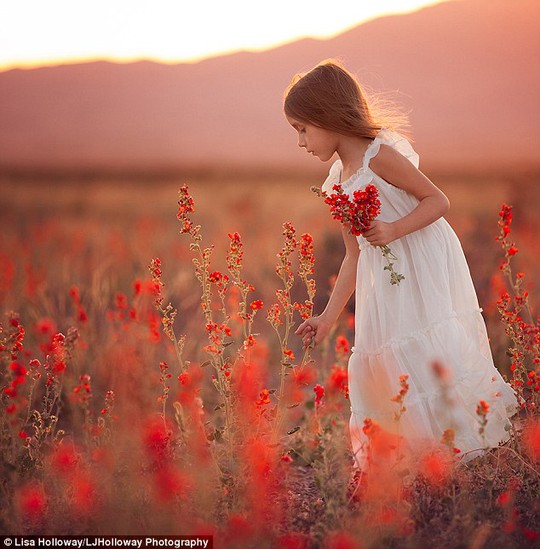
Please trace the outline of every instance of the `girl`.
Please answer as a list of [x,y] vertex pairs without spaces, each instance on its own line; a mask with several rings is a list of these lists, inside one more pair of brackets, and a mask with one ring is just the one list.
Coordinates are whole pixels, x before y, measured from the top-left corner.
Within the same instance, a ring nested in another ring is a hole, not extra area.
[[[443,217],[449,207],[448,198],[418,169],[419,157],[406,139],[381,125],[373,116],[357,81],[336,62],[327,61],[293,80],[285,94],[284,109],[288,121],[298,133],[298,145],[323,161],[329,161],[336,152],[339,157],[332,165],[322,189],[330,195],[335,184],[339,184],[348,195],[370,183],[377,187],[381,204],[381,213],[362,236],[355,237],[342,225],[346,252],[332,293],[324,312],[303,322],[296,331],[306,346],[319,344],[328,334],[352,294],[356,290],[355,339],[348,365],[349,392],[351,405],[350,430],[355,468],[367,467],[368,451],[367,439],[362,429],[365,418],[370,418],[386,431],[399,434],[412,452],[440,442],[444,434],[466,460],[509,438],[509,417],[518,410],[515,394],[494,366],[485,326],[467,264],[457,236]],[[397,257],[393,268],[405,278],[397,285],[391,285],[380,247],[391,243],[391,252]],[[392,398],[399,392],[401,374],[409,385],[404,402],[406,409],[397,422],[394,415],[399,410]],[[481,435],[477,407],[480,400],[487,424]]]

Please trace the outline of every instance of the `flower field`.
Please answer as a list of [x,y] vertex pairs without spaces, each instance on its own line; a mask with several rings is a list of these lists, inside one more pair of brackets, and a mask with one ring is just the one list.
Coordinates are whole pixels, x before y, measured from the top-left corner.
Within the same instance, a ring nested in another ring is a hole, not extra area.
[[[365,547],[534,547],[540,535],[538,492],[540,467],[538,286],[540,188],[536,177],[467,178],[434,178],[452,202],[448,219],[462,241],[485,316],[496,365],[514,386],[521,404],[508,443],[464,464],[450,428],[441,434],[440,451],[429,451],[413,464],[403,458],[399,441],[367,417],[363,428],[370,441],[372,470],[367,476],[353,476],[348,420],[347,362],[354,334],[352,302],[322,347],[305,351],[293,331],[302,319],[323,309],[344,251],[338,224],[309,189],[313,181],[238,181],[194,179],[186,182],[144,180],[0,181],[0,472],[0,530],[2,534],[213,535],[214,547],[358,548]],[[407,410],[407,375],[395,380],[396,423]],[[480,435],[490,420],[489,402],[479,401],[476,410]],[[445,376],[444,365],[433,365],[434,375]]]

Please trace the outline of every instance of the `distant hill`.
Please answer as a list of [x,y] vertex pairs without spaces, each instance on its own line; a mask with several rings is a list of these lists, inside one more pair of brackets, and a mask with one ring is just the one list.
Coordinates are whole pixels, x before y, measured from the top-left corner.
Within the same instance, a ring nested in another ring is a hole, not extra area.
[[260,53],[239,53],[190,64],[169,65],[146,62],[119,64],[100,62],[25,70],[11,70],[0,74],[0,169],[151,170],[155,169],[250,170],[322,170],[321,165],[296,147],[296,134],[287,124],[281,110],[283,92],[294,73],[307,70],[324,58],[339,57],[368,87],[378,91],[398,90],[396,98],[411,115],[413,134],[423,165],[449,170],[488,165],[493,169],[519,165],[540,166],[540,69],[540,2],[536,0],[459,0],[428,7],[414,13],[381,17],[327,40],[306,39]]

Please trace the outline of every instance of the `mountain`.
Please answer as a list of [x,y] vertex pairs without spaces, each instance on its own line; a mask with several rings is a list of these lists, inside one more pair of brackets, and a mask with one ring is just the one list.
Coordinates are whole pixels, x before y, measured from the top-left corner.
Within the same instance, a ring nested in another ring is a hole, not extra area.
[[485,166],[495,169],[540,165],[540,109],[537,104],[540,96],[540,2],[536,0],[457,0],[431,6],[412,13],[382,17],[360,25],[329,40],[304,39],[260,53],[238,53],[189,64],[168,65],[149,62],[122,64],[99,62],[23,70],[17,69],[0,73],[0,170],[215,170],[321,170],[321,166],[296,146],[296,135],[282,115],[282,93],[295,73],[306,71],[325,58],[339,57],[369,90],[396,92],[395,99],[410,115],[416,149],[421,153],[422,165],[448,170]]

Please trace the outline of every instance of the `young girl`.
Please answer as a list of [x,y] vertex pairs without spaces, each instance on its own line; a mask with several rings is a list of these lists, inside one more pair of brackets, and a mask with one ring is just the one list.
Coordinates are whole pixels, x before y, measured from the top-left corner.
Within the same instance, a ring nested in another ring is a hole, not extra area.
[[[285,94],[284,109],[288,122],[298,131],[298,145],[323,161],[329,161],[336,152],[339,157],[332,165],[322,189],[330,195],[336,183],[349,195],[371,183],[378,189],[381,213],[362,236],[355,237],[342,225],[346,252],[332,293],[324,312],[303,322],[296,331],[306,346],[319,344],[328,334],[352,294],[356,290],[355,340],[348,366],[349,391],[351,408],[350,431],[355,466],[361,469],[367,466],[367,439],[362,430],[365,418],[370,418],[387,431],[399,434],[413,453],[440,442],[444,432],[455,434],[454,445],[464,460],[472,458],[485,448],[494,447],[509,438],[509,417],[518,409],[515,394],[494,366],[485,326],[467,264],[457,236],[443,217],[449,207],[449,200],[418,168],[419,158],[408,141],[373,118],[359,84],[346,70],[332,60],[322,63],[303,76],[296,76]],[[380,247],[389,244],[395,257],[394,270],[405,277],[399,284],[392,285]],[[401,374],[407,374],[409,388],[404,401],[406,410],[396,422],[395,415],[399,408],[391,398],[399,393]],[[476,407],[482,399],[488,405],[487,424],[482,435]]]

